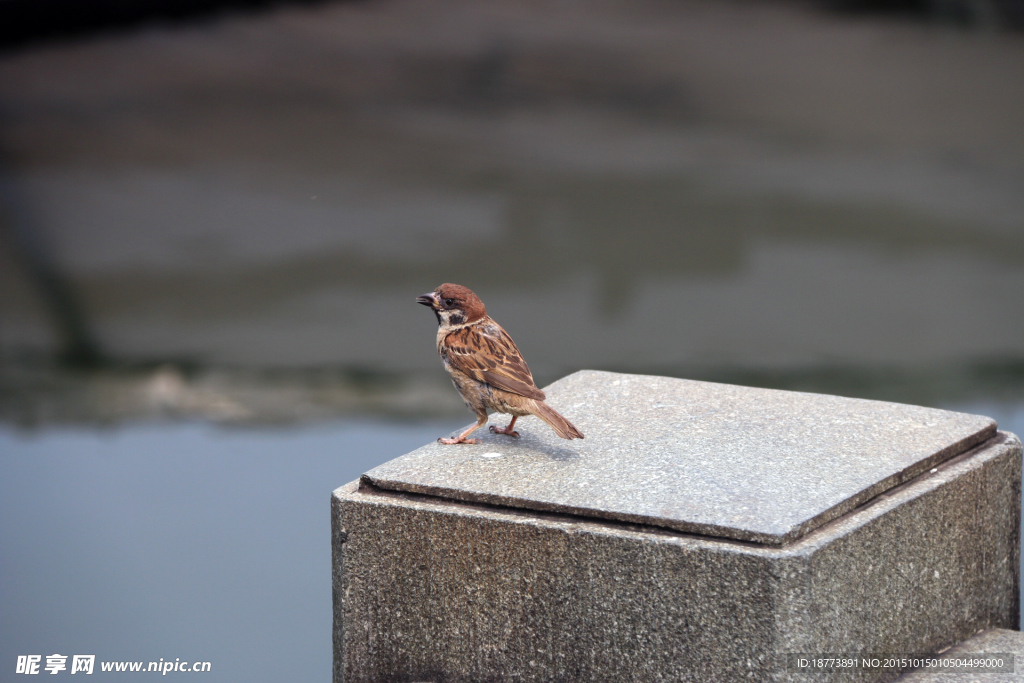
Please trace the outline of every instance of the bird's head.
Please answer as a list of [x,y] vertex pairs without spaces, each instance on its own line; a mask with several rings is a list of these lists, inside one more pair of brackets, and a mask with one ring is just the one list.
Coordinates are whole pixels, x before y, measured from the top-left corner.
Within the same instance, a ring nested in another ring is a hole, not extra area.
[[435,311],[440,326],[456,326],[473,322],[486,316],[486,312],[483,302],[469,289],[460,285],[448,283],[439,286],[434,291],[417,297],[418,303],[431,307]]

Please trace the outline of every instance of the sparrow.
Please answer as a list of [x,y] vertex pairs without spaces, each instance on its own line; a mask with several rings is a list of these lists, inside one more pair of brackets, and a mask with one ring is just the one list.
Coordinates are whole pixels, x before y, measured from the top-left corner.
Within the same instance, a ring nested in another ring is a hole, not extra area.
[[446,444],[474,444],[480,441],[467,436],[487,423],[487,409],[513,416],[507,427],[490,426],[491,433],[520,436],[513,428],[519,416],[534,415],[546,423],[561,437],[567,439],[584,438],[583,433],[545,402],[545,394],[535,385],[531,372],[513,340],[503,328],[487,315],[484,304],[474,292],[461,285],[447,283],[439,286],[432,292],[418,296],[416,302],[431,307],[438,320],[437,349],[445,368],[468,408],[477,415],[478,423],[454,438],[438,438],[439,442]]

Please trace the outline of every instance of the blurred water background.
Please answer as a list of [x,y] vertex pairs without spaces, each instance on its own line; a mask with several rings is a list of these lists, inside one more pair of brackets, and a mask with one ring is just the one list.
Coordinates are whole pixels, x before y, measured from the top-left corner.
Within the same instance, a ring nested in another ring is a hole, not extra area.
[[16,39],[8,21],[0,66],[0,680],[8,680],[16,654],[93,653],[106,660],[201,659],[214,663],[207,680],[327,680],[330,660],[329,492],[363,471],[470,421],[436,358],[433,317],[413,299],[444,281],[469,285],[514,337],[541,385],[581,368],[650,373],[915,403],[992,415],[1005,430],[1024,432],[1024,40],[1016,1],[889,3],[690,0],[511,2],[365,0],[276,5]]

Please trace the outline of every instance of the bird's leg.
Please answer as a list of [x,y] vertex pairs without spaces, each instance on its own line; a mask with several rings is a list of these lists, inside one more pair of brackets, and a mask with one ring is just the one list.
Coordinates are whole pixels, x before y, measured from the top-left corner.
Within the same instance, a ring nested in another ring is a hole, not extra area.
[[471,439],[465,438],[470,434],[484,425],[487,421],[487,416],[485,412],[484,414],[478,416],[477,424],[471,427],[455,438],[439,438],[438,441],[443,444],[475,444],[479,443],[479,439]]
[[497,434],[505,434],[514,437],[519,437],[519,435],[513,428],[518,416],[513,416],[511,421],[508,426],[503,428],[494,426],[489,427],[491,432]]

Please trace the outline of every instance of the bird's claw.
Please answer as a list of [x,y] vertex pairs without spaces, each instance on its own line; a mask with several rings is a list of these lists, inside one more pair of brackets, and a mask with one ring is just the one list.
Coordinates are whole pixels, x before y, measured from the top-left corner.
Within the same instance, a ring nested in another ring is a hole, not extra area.
[[508,435],[515,438],[519,438],[519,433],[506,427],[499,427],[492,425],[489,428],[490,432],[497,434],[503,434]]
[[478,439],[468,438],[438,438],[437,441],[443,444],[453,445],[456,444],[476,444],[480,443]]

